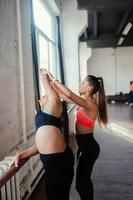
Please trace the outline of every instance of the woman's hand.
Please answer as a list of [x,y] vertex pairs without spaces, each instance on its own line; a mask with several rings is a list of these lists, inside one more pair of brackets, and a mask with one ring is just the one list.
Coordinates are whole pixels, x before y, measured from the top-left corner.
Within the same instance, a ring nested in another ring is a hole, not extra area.
[[[22,157],[21,157],[22,155],[20,153],[16,154],[16,155],[12,161],[10,165],[9,168],[11,168],[11,167],[19,167],[21,164],[22,163],[22,160],[24,160],[24,159],[22,159]],[[25,160],[26,160],[26,159]]]
[[45,76],[43,75],[48,75],[48,76],[51,82],[52,81],[53,81],[54,78],[53,75],[44,68],[41,68],[40,70],[40,74],[43,78]]
[[9,168],[14,166],[17,167],[21,166],[21,164],[22,164],[26,161],[31,157],[38,154],[39,153],[38,149],[36,145],[34,145],[32,146],[27,149],[22,151],[17,154],[16,155],[11,163]]
[[46,75],[48,75],[48,71],[44,68],[41,68],[40,70],[40,74],[42,77],[42,78]]

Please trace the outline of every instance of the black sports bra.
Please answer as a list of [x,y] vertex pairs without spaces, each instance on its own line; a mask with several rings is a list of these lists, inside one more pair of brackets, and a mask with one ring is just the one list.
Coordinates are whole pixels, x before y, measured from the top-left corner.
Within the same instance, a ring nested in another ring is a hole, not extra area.
[[45,112],[39,111],[39,112],[35,117],[36,130],[42,126],[49,125],[50,125],[54,126],[62,130],[62,128],[61,117],[56,117],[50,114]]

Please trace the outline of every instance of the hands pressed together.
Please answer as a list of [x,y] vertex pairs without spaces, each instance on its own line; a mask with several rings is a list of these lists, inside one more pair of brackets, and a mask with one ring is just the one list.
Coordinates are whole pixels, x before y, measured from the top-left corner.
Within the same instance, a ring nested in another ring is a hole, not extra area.
[[40,74],[42,78],[46,75],[48,75],[48,76],[50,80],[50,81],[54,82],[52,81],[55,80],[52,74],[45,69],[46,68],[41,68],[40,70]]

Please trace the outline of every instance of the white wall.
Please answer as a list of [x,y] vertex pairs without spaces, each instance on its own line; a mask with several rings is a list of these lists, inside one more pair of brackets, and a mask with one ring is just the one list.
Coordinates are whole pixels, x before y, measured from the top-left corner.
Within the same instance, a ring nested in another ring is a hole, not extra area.
[[0,159],[9,154],[18,144],[22,143],[26,143],[26,138],[35,130],[34,119],[34,111],[35,107],[34,96],[34,88],[33,79],[32,60],[31,37],[31,32],[30,15],[31,17],[30,8],[30,1],[22,0],[19,6],[18,1],[11,0],[9,1],[0,1]]
[[87,23],[87,12],[85,11],[81,11],[77,10],[77,1],[75,0],[63,0],[62,3],[61,23],[62,29],[62,42],[63,46],[62,51],[63,49],[63,55],[64,67],[66,84],[69,88],[76,92],[77,92],[79,80],[79,67],[78,48],[78,35],[79,35],[81,31]]
[[[33,76],[32,53],[31,40],[31,13],[30,0],[11,0],[9,1],[0,1],[0,162],[6,156],[15,156],[16,150],[16,146],[19,151],[27,148],[35,143],[35,125],[34,121],[35,105],[34,91]],[[27,163],[18,173],[19,177],[19,184],[21,188],[19,188],[20,194],[22,199],[27,191],[29,195],[32,190],[33,182],[35,179],[38,180],[38,175],[42,169],[42,165],[39,161],[38,156],[33,156]]]
[[79,51],[80,65],[80,80],[83,80],[87,74],[88,73],[87,70],[87,61],[91,56],[91,48],[87,47],[87,46],[86,42],[80,42],[79,45]]
[[88,61],[88,74],[91,74],[99,77],[99,76],[103,77],[105,85],[105,88],[106,94],[114,94],[115,92],[115,62],[114,49],[110,48],[105,48],[101,49],[92,49],[92,55],[90,59]]
[[59,11],[61,11],[61,0],[54,0],[56,4],[57,8],[58,6]]
[[92,74],[98,76],[102,76],[104,79],[106,94],[109,95],[113,95],[120,92],[120,91],[124,93],[128,93],[129,83],[130,80],[133,80],[133,57],[132,55],[133,51],[133,47],[123,47],[121,48],[114,49],[112,48],[104,48],[92,49],[92,55],[91,57],[88,61],[88,74]]
[[60,15],[61,7],[61,0],[44,0],[44,2],[47,6],[48,4],[48,6],[53,13],[53,14],[57,16]]
[[18,103],[17,82],[16,76],[17,70],[17,61],[15,45],[16,35],[15,18],[14,13],[14,9],[13,11],[14,5],[13,0],[11,0],[11,1],[7,3],[3,1],[0,1],[0,138],[0,159],[2,158],[2,154],[10,150],[12,146],[19,142],[20,137],[21,137],[19,129],[19,120]]
[[117,90],[118,92],[122,90],[122,92],[128,92],[129,86],[129,81],[133,80],[133,47],[127,47],[125,48],[118,48],[116,52],[117,52],[116,55],[117,55],[116,59],[117,63],[116,61],[117,69]]

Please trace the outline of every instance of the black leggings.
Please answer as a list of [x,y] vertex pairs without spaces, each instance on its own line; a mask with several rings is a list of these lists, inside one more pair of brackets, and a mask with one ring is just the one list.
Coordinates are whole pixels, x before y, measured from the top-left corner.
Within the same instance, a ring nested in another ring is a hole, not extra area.
[[96,141],[93,136],[93,133],[88,133],[90,134],[76,135],[76,138],[78,146],[77,156],[78,162],[76,176],[76,189],[78,192],[80,196],[81,200],[93,200],[94,196],[93,191],[93,185],[90,177],[91,177],[92,170],[95,162],[98,157],[100,152],[100,148],[98,143]]
[[48,200],[69,200],[69,193],[71,184],[73,179],[74,171],[73,167],[74,165],[74,156],[72,150],[68,147],[67,147],[64,152],[59,153],[45,154],[40,154],[40,157],[43,164],[45,170],[46,180],[46,188],[47,196]]

